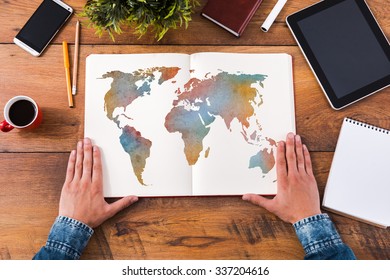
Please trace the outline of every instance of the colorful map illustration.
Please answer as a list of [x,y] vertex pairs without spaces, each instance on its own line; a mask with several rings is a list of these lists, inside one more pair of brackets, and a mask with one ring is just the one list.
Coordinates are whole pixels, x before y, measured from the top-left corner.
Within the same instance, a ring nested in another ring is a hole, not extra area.
[[[249,158],[247,168],[259,168],[260,174],[266,174],[275,166],[274,149],[277,145],[274,140],[263,135],[261,123],[255,112],[263,105],[263,98],[255,84],[263,88],[267,76],[260,74],[246,74],[241,72],[231,73],[220,70],[216,73],[209,73],[200,78],[191,78],[182,87],[178,86],[175,92],[177,98],[173,101],[171,110],[165,117],[164,125],[167,133],[180,133],[184,146],[184,154],[189,166],[196,165],[203,151],[205,159],[212,153],[214,147],[204,147],[205,138],[213,128],[213,124],[217,117],[222,118],[227,130],[232,131],[231,123],[235,120],[240,123],[240,132],[244,141],[249,145],[256,145],[259,151]],[[104,98],[105,110],[107,118],[114,122],[121,131],[119,139],[121,145],[130,158],[134,173],[141,185],[148,185],[144,182],[143,173],[147,167],[147,159],[152,156],[151,149],[153,141],[143,136],[142,129],[129,125],[121,126],[120,117],[132,118],[126,115],[126,107],[135,101],[149,95],[165,93],[153,89],[164,83],[176,83],[175,77],[181,69],[177,67],[152,67],[146,69],[142,69],[129,73],[118,71],[112,71],[102,75],[103,79],[112,78],[111,86]],[[120,114],[113,114],[119,108],[123,109]]]

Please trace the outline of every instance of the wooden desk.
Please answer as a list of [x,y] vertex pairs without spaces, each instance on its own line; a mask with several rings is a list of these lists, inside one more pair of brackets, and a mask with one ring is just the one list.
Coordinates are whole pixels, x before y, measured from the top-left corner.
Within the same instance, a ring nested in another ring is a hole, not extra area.
[[[331,109],[283,20],[286,16],[317,1],[313,0],[289,1],[268,33],[261,32],[260,27],[276,0],[264,0],[242,37],[238,39],[200,16],[200,6],[187,29],[172,30],[157,44],[151,36],[146,36],[139,40],[129,32],[117,37],[115,45],[107,35],[100,39],[94,35],[94,31],[83,26],[81,34],[80,61],[78,85],[79,92],[75,99],[75,109],[68,109],[61,43],[65,39],[70,43],[71,58],[73,56],[74,28],[77,17],[73,16],[41,58],[34,58],[12,43],[13,37],[39,4],[41,0],[20,0],[16,1],[1,1],[0,32],[0,115],[6,101],[14,95],[25,94],[34,98],[43,108],[44,120],[40,128],[33,132],[14,131],[0,136],[0,167],[2,172],[0,179],[0,259],[30,259],[44,244],[53,221],[57,215],[60,192],[63,184],[68,156],[78,140],[83,138],[85,59],[91,53],[197,52],[210,51],[267,53],[272,52],[287,52],[293,55],[297,130],[311,151],[321,196],[325,186],[342,119],[347,116],[363,120],[390,130],[390,87],[342,111],[335,111]],[[265,210],[242,201],[240,197],[196,197],[192,198],[145,198],[98,227],[82,258],[87,259],[303,259],[304,253],[295,235],[293,228]],[[390,231],[378,228],[336,215],[331,215],[344,241],[349,244],[360,259],[390,259]],[[388,38],[390,37],[390,0],[367,0]],[[86,1],[69,0],[65,1],[79,12]]]

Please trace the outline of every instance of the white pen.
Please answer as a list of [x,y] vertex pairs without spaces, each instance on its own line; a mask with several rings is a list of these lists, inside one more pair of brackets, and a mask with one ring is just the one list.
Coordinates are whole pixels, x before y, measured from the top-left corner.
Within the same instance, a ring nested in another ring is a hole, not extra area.
[[76,94],[77,86],[77,75],[78,65],[79,47],[79,34],[80,26],[79,21],[76,22],[75,41],[75,46],[74,57],[73,70],[72,95],[74,95]]
[[287,1],[288,0],[278,0],[274,7],[266,19],[261,27],[261,30],[265,32],[268,32],[269,29],[284,6]]

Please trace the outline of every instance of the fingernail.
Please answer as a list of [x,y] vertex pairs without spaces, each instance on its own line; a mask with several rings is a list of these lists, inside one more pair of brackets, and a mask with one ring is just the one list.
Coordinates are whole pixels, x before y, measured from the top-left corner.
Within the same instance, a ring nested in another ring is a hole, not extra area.
[[301,142],[301,137],[298,135],[296,135],[295,138],[296,142]]
[[279,145],[283,147],[284,145],[284,141],[280,141],[276,144],[279,146]]
[[88,145],[91,144],[91,140],[88,138],[84,138],[84,142],[83,140],[84,144]]
[[82,148],[83,144],[83,142],[81,141],[78,142],[78,147],[81,148]]
[[287,137],[291,139],[294,138],[294,134],[290,132],[291,133],[288,133]]
[[70,155],[73,156],[77,155],[76,154],[76,151],[74,150],[72,150]]

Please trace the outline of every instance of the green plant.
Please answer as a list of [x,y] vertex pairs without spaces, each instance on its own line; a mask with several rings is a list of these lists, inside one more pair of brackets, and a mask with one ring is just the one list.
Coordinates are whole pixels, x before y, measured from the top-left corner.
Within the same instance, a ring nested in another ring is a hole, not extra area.
[[184,24],[187,29],[194,7],[199,5],[198,0],[88,0],[80,15],[89,18],[89,27],[93,27],[98,35],[100,36],[107,31],[114,42],[114,32],[118,34],[122,34],[122,27],[127,25],[135,29],[135,33],[140,37],[146,33],[150,28],[155,34],[156,39],[160,41],[169,29],[175,29]]

